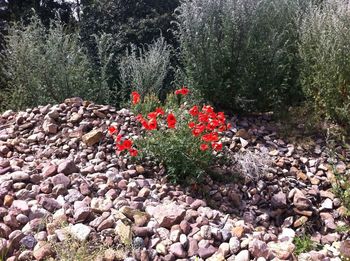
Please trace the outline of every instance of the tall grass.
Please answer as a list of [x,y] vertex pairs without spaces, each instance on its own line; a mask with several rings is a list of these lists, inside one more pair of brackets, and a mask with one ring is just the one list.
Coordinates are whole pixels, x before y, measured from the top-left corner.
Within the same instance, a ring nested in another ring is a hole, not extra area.
[[317,6],[311,6],[308,14],[303,20],[300,27],[300,44],[299,49],[301,60],[301,81],[305,92],[310,100],[314,102],[318,113],[324,115],[350,127],[350,118],[349,114],[350,106],[350,5],[348,1],[342,0],[328,0]]
[[250,1],[238,0],[183,0],[180,7],[176,10],[178,28],[176,32],[181,46],[182,58],[189,79],[193,86],[201,91],[206,98],[223,107],[233,109],[256,110],[266,110],[295,101],[299,98],[300,90],[298,83],[298,57],[297,53],[298,25],[298,19],[300,8],[298,1],[278,0],[254,0]]

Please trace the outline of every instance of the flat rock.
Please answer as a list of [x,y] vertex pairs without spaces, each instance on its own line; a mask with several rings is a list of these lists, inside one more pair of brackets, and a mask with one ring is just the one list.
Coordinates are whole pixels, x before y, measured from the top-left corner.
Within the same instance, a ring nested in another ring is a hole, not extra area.
[[92,146],[98,143],[101,139],[103,135],[103,133],[101,129],[95,129],[97,130],[93,130],[86,134],[82,136],[82,139],[84,143],[88,146]]
[[287,260],[295,250],[295,245],[290,241],[286,241],[284,242],[270,242],[268,243],[268,247],[270,250],[273,256],[283,260]]
[[184,258],[188,255],[187,254],[183,247],[181,243],[177,242],[177,243],[172,244],[169,249],[169,251],[177,257],[180,258]]
[[250,261],[250,254],[248,250],[243,250],[239,252],[235,257],[234,261]]
[[155,218],[161,227],[170,228],[174,225],[180,223],[184,217],[186,213],[185,209],[177,204],[172,203],[170,204],[164,204],[156,206],[150,206],[146,208],[146,212]]
[[16,182],[25,181],[29,181],[30,177],[28,173],[21,171],[16,171],[11,174],[11,176],[12,180]]
[[305,210],[311,207],[312,204],[310,200],[304,195],[302,191],[298,189],[294,189],[294,193],[293,202],[294,206],[300,210]]
[[88,226],[80,223],[73,225],[69,230],[72,236],[73,236],[79,240],[82,241],[86,241],[88,238],[92,230],[91,227]]
[[59,164],[57,170],[58,173],[62,173],[66,175],[69,175],[73,173],[77,173],[79,172],[79,168],[76,165],[73,160],[65,160]]
[[115,233],[117,234],[120,239],[122,243],[127,245],[131,243],[132,237],[131,228],[129,225],[125,225],[121,220],[119,220],[116,222]]
[[39,241],[34,248],[33,253],[35,260],[39,260],[39,261],[48,259],[49,257],[53,256],[54,252],[52,247],[48,242],[44,241]]

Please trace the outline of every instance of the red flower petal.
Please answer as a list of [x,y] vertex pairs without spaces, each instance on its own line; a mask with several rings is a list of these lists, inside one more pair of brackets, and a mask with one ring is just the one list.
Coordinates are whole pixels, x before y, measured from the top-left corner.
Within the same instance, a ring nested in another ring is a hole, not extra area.
[[171,114],[168,114],[167,118],[168,128],[175,128],[176,123],[176,119],[174,114],[170,113]]
[[204,151],[209,149],[209,148],[208,144],[201,144],[200,146],[200,150]]
[[140,101],[140,94],[135,91],[134,91],[131,93],[132,97],[132,104],[135,105],[139,103]]
[[191,130],[192,129],[195,127],[195,123],[193,122],[189,122],[188,126]]
[[223,146],[222,143],[217,143],[213,142],[212,144],[212,148],[216,151],[221,151]]
[[189,93],[189,89],[186,87],[184,87],[180,89],[175,91],[175,95],[187,95]]
[[125,149],[130,149],[132,145],[133,144],[131,140],[126,139],[126,141],[125,139],[122,145],[124,148]]
[[189,111],[190,115],[195,116],[197,116],[199,112],[199,111],[197,106],[193,106]]
[[129,148],[129,153],[132,157],[136,157],[138,155],[138,151],[136,149],[132,148],[130,150]]
[[112,135],[118,130],[113,126],[110,126],[108,129],[109,134]]

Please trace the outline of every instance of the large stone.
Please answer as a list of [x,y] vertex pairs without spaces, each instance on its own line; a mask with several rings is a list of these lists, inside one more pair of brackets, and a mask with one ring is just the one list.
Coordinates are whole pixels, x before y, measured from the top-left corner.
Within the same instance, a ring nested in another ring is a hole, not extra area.
[[181,243],[177,242],[177,243],[172,244],[169,249],[169,251],[177,257],[180,258],[184,258],[188,255],[187,254],[183,247]]
[[56,134],[58,131],[58,125],[50,122],[44,122],[43,125],[43,131],[44,129],[45,133],[50,134]]
[[250,261],[250,255],[248,250],[243,250],[241,251],[236,255],[234,260],[237,261]]
[[116,223],[115,231],[116,235],[118,235],[121,242],[122,243],[126,245],[128,245],[131,243],[132,237],[131,228],[129,225],[125,225],[121,220],[118,220]]
[[305,210],[309,208],[312,204],[310,200],[303,194],[303,192],[298,189],[294,189],[294,193],[293,202],[294,206],[300,210]]
[[90,215],[92,212],[90,208],[88,207],[81,207],[77,209],[74,214],[74,218],[76,222],[82,222],[86,220]]
[[266,243],[262,241],[257,239],[253,239],[253,240],[249,242],[249,252],[255,257],[263,257],[268,258],[269,254],[269,250]]
[[205,259],[213,255],[217,250],[217,248],[211,245],[207,246],[209,247],[200,247],[198,251],[198,255],[202,258]]
[[95,212],[105,212],[109,211],[112,207],[113,206],[113,202],[109,199],[97,198],[93,198],[91,201],[91,209]]
[[65,176],[65,175],[61,173],[59,174],[58,174],[52,177],[51,180],[54,186],[61,184],[66,188],[70,185],[70,181],[69,177]]
[[84,135],[82,137],[83,142],[88,146],[92,146],[100,142],[101,139],[103,135],[103,133],[101,129],[95,129]]
[[27,215],[29,214],[29,207],[27,202],[23,200],[14,200],[12,204],[11,209],[18,210],[19,212],[24,214]]
[[86,241],[88,238],[90,234],[92,229],[88,226],[83,224],[78,223],[78,224],[73,225],[69,230],[72,236],[73,236],[79,240],[82,241]]
[[173,203],[165,205],[166,204],[164,204],[156,206],[149,206],[146,208],[146,212],[155,218],[161,227],[170,228],[175,224],[179,224],[185,216],[186,212],[184,208],[174,203]]
[[56,210],[61,208],[61,204],[54,199],[43,196],[39,199],[38,203],[44,207],[42,208],[44,208],[50,212],[54,212]]
[[21,171],[16,171],[14,172],[13,172],[11,176],[12,176],[12,180],[16,182],[27,181],[31,178],[30,177],[28,173]]
[[33,255],[35,259],[41,261],[41,260],[45,260],[52,256],[53,256],[54,252],[51,245],[47,242],[43,241],[39,241],[34,248]]
[[69,160],[65,160],[58,165],[57,173],[62,173],[66,175],[70,175],[70,174],[79,172],[79,168],[76,165],[73,160],[71,160],[67,159]]
[[287,260],[291,255],[295,249],[295,245],[291,242],[289,241],[285,241],[283,242],[269,242],[268,245],[269,248],[272,253],[273,256],[283,260]]
[[285,208],[287,205],[287,197],[285,193],[281,192],[280,192],[276,194],[271,198],[271,203],[272,207],[277,208]]
[[236,254],[240,249],[240,242],[238,238],[236,237],[231,237],[229,241],[229,245],[230,251],[232,254]]
[[57,165],[53,164],[49,164],[45,166],[42,171],[43,177],[45,178],[55,175],[57,172]]

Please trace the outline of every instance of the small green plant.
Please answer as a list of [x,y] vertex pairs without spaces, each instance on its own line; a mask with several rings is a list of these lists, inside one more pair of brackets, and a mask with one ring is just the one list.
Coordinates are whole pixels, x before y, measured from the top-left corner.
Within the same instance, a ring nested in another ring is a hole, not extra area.
[[346,233],[350,232],[350,225],[345,224],[343,225],[337,226],[335,230],[336,232],[341,233]]
[[295,253],[296,255],[300,255],[302,253],[308,252],[315,249],[317,246],[314,241],[312,241],[310,236],[308,235],[302,235],[300,236],[296,236],[293,241],[295,245]]

